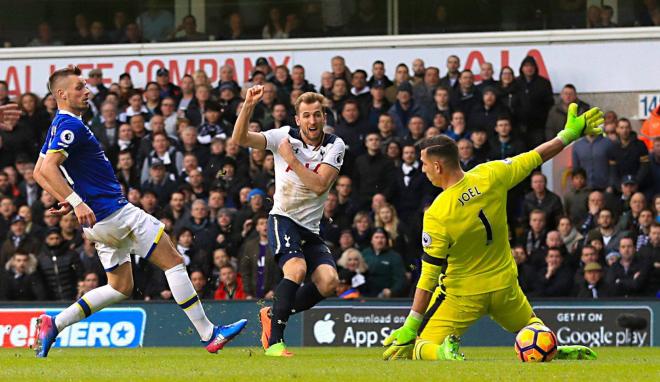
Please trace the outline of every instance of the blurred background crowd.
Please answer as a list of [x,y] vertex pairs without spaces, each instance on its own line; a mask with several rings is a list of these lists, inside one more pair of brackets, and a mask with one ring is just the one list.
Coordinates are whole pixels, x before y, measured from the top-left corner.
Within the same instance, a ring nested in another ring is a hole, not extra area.
[[533,30],[646,26],[660,26],[660,6],[657,0],[620,0],[614,6],[608,5],[614,1],[576,0],[465,0],[461,1],[419,0],[413,2],[364,0],[286,0],[282,1],[258,0],[203,1],[203,21],[189,16],[175,17],[175,14],[188,14],[195,5],[192,1],[174,0],[141,0],[135,1],[25,0],[12,5],[12,12],[4,12],[0,16],[0,41],[5,47],[18,46],[42,46],[183,41],[266,39],[424,33],[479,32],[510,30]]
[[[452,55],[444,62],[425,62],[419,58],[387,69],[382,61],[367,59],[351,69],[340,55],[332,58],[321,78],[306,78],[303,65],[271,67],[266,57],[258,58],[246,84],[237,84],[233,66],[220,67],[219,82],[209,82],[210,73],[199,71],[187,75],[175,86],[166,67],[156,71],[156,80],[136,89],[128,72],[107,81],[99,68],[85,73],[92,98],[84,120],[104,149],[130,202],[162,220],[185,260],[195,287],[202,299],[269,299],[281,275],[271,255],[266,232],[274,190],[274,154],[264,150],[245,150],[230,138],[245,90],[258,83],[266,89],[249,125],[250,131],[263,131],[295,124],[293,104],[303,92],[316,91],[326,96],[327,132],[340,136],[347,145],[346,161],[325,205],[320,233],[332,250],[340,270],[339,297],[406,297],[412,292],[420,270],[422,214],[441,190],[432,186],[421,171],[417,141],[443,133],[457,140],[462,168],[466,171],[484,162],[515,156],[556,135],[564,126],[568,104],[576,102],[581,113],[589,108],[572,84],[561,84],[561,92],[555,97],[550,82],[540,74],[534,57],[526,57],[516,68],[504,67],[496,74],[489,62],[482,63],[477,74],[463,68],[459,57]],[[608,109],[603,136],[583,138],[573,145],[570,190],[561,197],[548,189],[546,177],[538,171],[509,192],[507,206],[510,237],[522,287],[529,296],[595,298],[657,296],[660,286],[660,138],[640,140],[629,121]],[[84,238],[75,216],[54,217],[45,213],[57,201],[34,182],[33,167],[57,106],[52,95],[26,93],[11,99],[8,84],[0,80],[0,104],[18,103],[23,117],[0,133],[0,300],[72,300],[107,281],[93,244]],[[127,10],[114,13],[114,30],[86,15],[76,15],[74,33],[51,33],[51,26],[41,23],[32,46],[79,43],[206,40],[210,35],[196,30],[194,17],[186,15],[177,28],[165,9],[149,8],[134,19]],[[232,25],[242,25],[240,7],[229,15],[227,32],[214,32],[214,38],[270,38],[304,36],[306,23],[322,29],[316,32],[341,34],[347,19],[335,29],[288,12],[292,4],[269,10],[266,25],[255,24],[234,36]],[[172,299],[163,272],[134,255],[135,300]],[[653,0],[633,7],[636,22],[645,25],[657,18]],[[600,7],[587,26],[608,26],[607,7]],[[363,17],[376,1],[358,1],[353,17]],[[319,1],[296,10],[320,12],[332,1]],[[435,16],[452,15],[453,6],[437,4]],[[560,1],[563,7],[581,1]]]

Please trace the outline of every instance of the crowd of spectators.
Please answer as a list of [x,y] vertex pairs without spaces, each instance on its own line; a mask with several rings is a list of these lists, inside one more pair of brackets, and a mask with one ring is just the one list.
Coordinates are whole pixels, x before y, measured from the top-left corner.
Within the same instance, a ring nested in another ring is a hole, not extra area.
[[[383,35],[388,33],[388,17],[387,2],[372,0],[322,0],[314,1],[290,0],[286,2],[263,1],[259,2],[238,1],[227,4],[206,3],[204,28],[198,28],[198,20],[191,14],[176,20],[171,7],[167,7],[155,0],[134,2],[133,9],[111,7],[102,12],[77,13],[78,2],[54,1],[53,7],[72,9],[70,14],[75,14],[72,20],[46,19],[34,26],[15,28],[21,32],[2,30],[3,25],[10,22],[0,19],[0,40],[7,46],[40,46],[164,42],[179,42],[221,40],[272,39],[358,35]],[[410,4],[399,4],[397,33],[432,33],[591,28],[608,28],[622,26],[660,26],[660,6],[657,0],[620,1],[616,9],[608,5],[588,5],[586,0],[577,0],[553,2],[531,1],[468,0],[457,2],[440,2],[436,0],[420,0]]]
[[[564,85],[556,103],[549,80],[539,75],[534,57],[525,57],[517,71],[505,66],[495,79],[491,63],[483,63],[478,74],[462,69],[459,57],[451,55],[443,68],[428,65],[421,59],[398,64],[391,80],[382,61],[374,61],[368,69],[350,70],[341,56],[335,56],[318,84],[309,82],[301,65],[271,67],[265,58],[258,59],[249,81],[239,87],[231,65],[220,68],[220,81],[212,84],[203,70],[184,76],[179,85],[172,84],[167,68],[157,70],[156,80],[137,90],[126,72],[106,87],[101,69],[90,70],[87,83],[91,92],[90,107],[83,118],[106,152],[129,201],[162,221],[183,257],[201,298],[230,299],[270,298],[281,276],[268,247],[267,218],[274,194],[274,154],[265,150],[241,148],[230,136],[242,104],[241,96],[250,85],[264,85],[264,94],[248,127],[252,131],[263,131],[293,124],[293,102],[305,91],[318,91],[327,98],[327,130],[343,138],[347,148],[344,164],[326,202],[320,229],[340,267],[339,297],[409,297],[420,271],[422,214],[441,191],[432,186],[421,171],[416,143],[425,137],[446,134],[458,142],[461,165],[465,171],[489,160],[500,160],[523,152],[556,135],[563,126],[569,103],[578,103],[581,112],[588,108],[571,84]],[[570,190],[561,198],[547,188],[547,178],[538,171],[509,192],[507,208],[510,237],[522,287],[530,296],[559,297],[657,296],[660,285],[660,137],[648,148],[637,137],[628,120],[607,111],[604,136],[582,138],[573,145]],[[37,185],[33,176],[34,163],[57,107],[51,94],[40,99],[30,92],[10,100],[6,83],[0,81],[0,104],[18,102],[22,117],[0,133],[0,300],[70,300],[107,281],[93,244],[84,237],[74,215],[55,217],[46,213],[57,201]],[[162,271],[134,255],[135,300],[172,299]]]

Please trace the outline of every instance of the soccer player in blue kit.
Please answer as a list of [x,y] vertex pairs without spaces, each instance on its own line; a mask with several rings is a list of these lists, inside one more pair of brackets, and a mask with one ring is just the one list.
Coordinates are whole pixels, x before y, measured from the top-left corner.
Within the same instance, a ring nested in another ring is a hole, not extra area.
[[62,216],[73,211],[83,228],[85,236],[95,244],[98,254],[107,274],[108,284],[89,291],[76,302],[55,316],[42,315],[37,319],[36,357],[46,357],[58,334],[65,328],[108,306],[119,302],[129,297],[134,289],[130,258],[131,253],[150,261],[164,272],[174,299],[184,311],[198,332],[204,347],[211,353],[216,353],[241,332],[247,323],[245,319],[223,326],[215,326],[209,321],[187,273],[182,257],[173,246],[164,228],[164,224],[154,217],[129,203],[124,196],[111,164],[94,136],[81,120],[81,116],[88,108],[89,91],[78,67],[55,70],[49,78],[48,87],[57,100],[58,111],[50,127],[34,171],[34,176],[39,185],[59,201],[58,208],[52,208],[48,213]]

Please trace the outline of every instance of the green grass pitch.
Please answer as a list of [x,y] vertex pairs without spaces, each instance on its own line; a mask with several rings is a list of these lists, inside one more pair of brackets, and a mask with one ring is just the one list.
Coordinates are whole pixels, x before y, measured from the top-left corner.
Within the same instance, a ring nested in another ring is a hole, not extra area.
[[513,348],[487,348],[467,347],[463,349],[468,360],[462,363],[415,361],[384,362],[379,358],[383,349],[325,348],[294,348],[295,357],[290,359],[266,358],[258,348],[229,347],[216,355],[210,355],[200,348],[85,349],[53,349],[47,359],[35,359],[33,351],[26,349],[0,349],[0,381],[57,381],[61,380],[82,381],[171,381],[175,380],[198,381],[320,381],[343,382],[372,381],[455,381],[565,381],[569,382],[604,381],[660,381],[660,348],[598,348],[599,361],[557,361],[541,364],[522,363],[515,358]]

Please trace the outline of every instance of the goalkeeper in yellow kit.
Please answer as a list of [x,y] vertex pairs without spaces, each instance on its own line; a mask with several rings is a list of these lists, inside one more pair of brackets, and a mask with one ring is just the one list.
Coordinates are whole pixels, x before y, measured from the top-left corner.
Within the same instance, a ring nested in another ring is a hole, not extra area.
[[[404,325],[392,333],[384,342],[386,349],[383,359],[464,360],[463,355],[458,352],[459,338],[471,325],[486,314],[508,331],[515,332],[534,322],[543,323],[535,314],[517,282],[517,269],[511,253],[506,214],[507,192],[528,176],[531,171],[556,155],[565,147],[585,134],[603,134],[598,126],[603,123],[603,112],[594,108],[577,117],[577,104],[570,104],[566,125],[556,138],[526,153],[511,158],[485,163],[466,173],[460,168],[456,143],[445,135],[426,139],[421,145],[422,170],[434,185],[444,190],[435,200],[424,216],[422,242],[423,249],[422,268],[411,311]],[[595,353],[584,347],[560,347],[557,358],[595,358]]]

